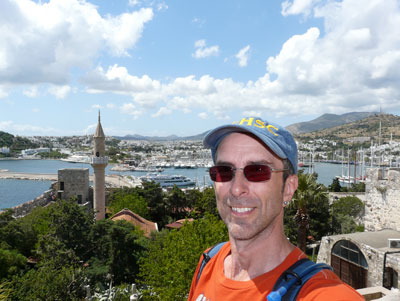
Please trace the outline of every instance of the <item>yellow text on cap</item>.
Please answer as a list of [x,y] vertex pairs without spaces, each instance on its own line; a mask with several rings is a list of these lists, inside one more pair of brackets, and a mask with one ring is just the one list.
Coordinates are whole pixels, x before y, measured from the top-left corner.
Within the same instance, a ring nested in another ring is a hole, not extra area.
[[[280,130],[278,128],[274,126],[269,124],[267,125],[266,126],[264,121],[257,119],[255,121],[253,117],[249,118],[242,118],[240,122],[239,121],[239,125],[243,125],[243,124],[247,123],[247,126],[254,126],[260,128],[267,128],[268,131],[272,134],[276,136],[280,136],[271,129],[278,131]],[[237,122],[234,122],[234,124],[237,124]]]

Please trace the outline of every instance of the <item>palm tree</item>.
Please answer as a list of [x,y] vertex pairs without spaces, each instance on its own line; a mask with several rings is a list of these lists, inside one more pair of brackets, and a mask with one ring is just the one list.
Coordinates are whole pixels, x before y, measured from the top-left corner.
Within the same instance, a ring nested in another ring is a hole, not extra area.
[[297,209],[294,219],[298,227],[297,246],[304,252],[306,248],[307,234],[309,228],[310,220],[310,216],[307,208],[315,206],[312,206],[318,204],[322,201],[328,201],[328,194],[325,187],[321,184],[317,183],[317,174],[305,174],[300,172],[298,175],[298,187],[294,195],[293,201],[291,202],[291,206],[295,206]]

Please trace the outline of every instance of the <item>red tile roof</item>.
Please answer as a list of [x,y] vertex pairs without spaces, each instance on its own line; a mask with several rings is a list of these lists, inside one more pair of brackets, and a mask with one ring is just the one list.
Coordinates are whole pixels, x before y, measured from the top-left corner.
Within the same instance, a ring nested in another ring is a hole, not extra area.
[[140,228],[144,233],[146,237],[150,236],[151,231],[158,231],[158,227],[156,223],[149,221],[128,209],[123,209],[111,217],[111,220],[115,221],[120,220],[124,220],[131,223],[135,226]]
[[181,219],[174,222],[166,225],[166,228],[174,229],[178,229],[182,227],[184,222],[186,221],[191,222],[195,221],[194,220],[193,218],[188,218],[190,219]]

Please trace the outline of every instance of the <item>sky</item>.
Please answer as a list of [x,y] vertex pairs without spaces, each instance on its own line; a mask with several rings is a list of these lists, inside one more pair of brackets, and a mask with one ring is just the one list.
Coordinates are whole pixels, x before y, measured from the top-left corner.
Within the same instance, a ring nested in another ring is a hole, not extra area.
[[40,0],[0,0],[0,130],[19,136],[64,136],[94,134],[99,110],[105,135],[187,136],[200,134],[217,126],[239,120],[244,116],[258,116],[283,126],[316,118],[325,113],[341,114],[351,112],[382,111],[400,116],[400,0],[284,0],[254,0],[250,1],[230,0],[170,0]]

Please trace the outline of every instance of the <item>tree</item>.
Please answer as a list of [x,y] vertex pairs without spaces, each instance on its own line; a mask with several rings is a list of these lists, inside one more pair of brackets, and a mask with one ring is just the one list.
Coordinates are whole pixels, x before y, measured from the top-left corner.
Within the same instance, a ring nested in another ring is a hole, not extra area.
[[352,183],[350,189],[349,187],[348,191],[353,192],[365,192],[365,190],[366,186],[364,182],[361,182],[357,183]]
[[191,223],[187,222],[180,230],[164,231],[155,235],[150,244],[147,256],[143,256],[140,261],[140,274],[141,278],[140,282],[144,287],[144,299],[151,299],[150,295],[159,300],[186,300],[197,264],[203,251],[219,242],[228,240],[228,235],[227,230],[223,222],[214,216],[208,215],[206,217]]
[[175,185],[174,185],[170,192],[167,195],[165,199],[166,201],[166,214],[169,218],[171,222],[177,220],[182,219],[188,216],[188,214],[187,207],[186,195],[185,194],[180,188]]
[[[85,285],[102,288],[108,282],[107,275],[112,275],[113,284],[130,283],[135,281],[139,270],[138,261],[142,255],[147,245],[146,239],[140,230],[135,229],[133,225],[123,221],[115,222],[109,220],[95,221],[93,213],[75,203],[61,200],[46,208],[42,208],[18,220],[13,220],[4,215],[3,220],[8,221],[0,230],[1,239],[8,239],[0,245],[0,276],[8,280],[11,288],[10,300],[79,300],[85,297]],[[26,258],[19,253],[20,250],[32,255],[39,262],[29,269],[26,264]]]
[[333,202],[330,209],[332,218],[332,230],[333,234],[343,234],[355,232],[359,231],[363,231],[363,227],[356,223],[356,220],[360,219],[364,215],[365,206],[363,202],[358,198],[354,196],[347,196]]
[[9,209],[5,209],[0,215],[0,229],[8,224],[9,222],[14,220],[13,214],[13,210],[8,208]]
[[[317,178],[316,174],[305,174],[300,172],[298,175],[299,181],[298,187],[294,195],[293,200],[285,210],[285,229],[287,234],[291,240],[297,240],[297,245],[301,250],[305,251],[308,232],[314,239],[318,240],[324,235],[329,232],[329,198],[325,186],[316,182]],[[297,233],[293,233],[293,229],[297,229]]]
[[105,283],[107,274],[112,275],[113,282],[117,285],[124,283],[133,283],[137,276],[139,268],[138,261],[145,249],[146,242],[142,233],[131,224],[125,221],[120,221],[114,222],[110,220],[103,220],[98,222],[92,227],[89,239],[91,243],[90,258],[88,262],[88,268],[87,272],[90,276],[92,283]]
[[3,301],[10,300],[10,296],[13,290],[12,288],[12,284],[8,281],[4,281],[0,282],[0,301]]
[[18,274],[20,270],[24,269],[26,264],[26,257],[25,257],[16,251],[14,250],[8,250],[0,249],[0,280],[7,277]]
[[38,238],[37,234],[31,224],[26,222],[22,218],[17,220],[13,220],[0,229],[0,240],[1,244],[0,247],[4,249],[16,250],[23,255],[27,257],[31,255],[32,250],[33,250]]
[[113,215],[126,208],[139,215],[147,219],[150,219],[149,209],[148,209],[146,200],[141,196],[134,190],[123,190],[116,193],[112,194],[108,208],[111,212],[112,216]]
[[185,192],[186,198],[186,206],[189,208],[193,209],[195,205],[198,201],[203,196],[203,192],[202,192],[198,189],[190,189]]
[[164,201],[164,196],[161,188],[159,184],[152,182],[142,182],[142,189],[138,190],[139,195],[143,196],[147,203],[149,208],[149,212],[151,221],[155,222],[162,228],[168,223],[168,219],[166,217],[166,205]]
[[342,188],[340,184],[340,182],[338,178],[334,178],[331,185],[329,185],[329,191],[335,192],[339,192],[343,189]]
[[209,187],[209,188],[204,189],[201,196],[194,205],[193,214],[192,212],[193,217],[201,217],[205,215],[206,214],[210,214],[215,216],[219,218],[218,210],[217,209],[215,192],[213,187]]
[[10,300],[81,300],[85,297],[85,293],[84,289],[85,281],[84,275],[82,270],[79,266],[69,265],[59,265],[58,258],[54,259],[50,259],[45,262],[41,263],[34,269],[29,270],[26,274],[13,278],[13,288]]
[[[50,234],[54,236],[65,244],[66,248],[73,250],[77,254],[86,254],[85,250],[87,249],[88,239],[89,232],[94,223],[94,216],[93,212],[88,212],[87,208],[81,207],[74,202],[60,200],[52,206],[49,215],[51,220],[50,225]],[[82,259],[85,260],[84,256]]]

